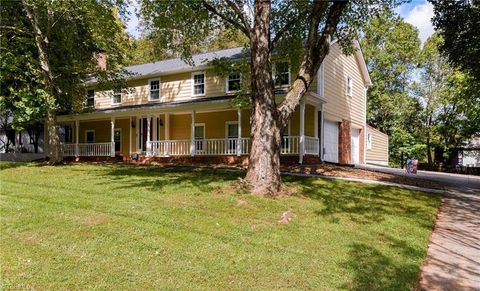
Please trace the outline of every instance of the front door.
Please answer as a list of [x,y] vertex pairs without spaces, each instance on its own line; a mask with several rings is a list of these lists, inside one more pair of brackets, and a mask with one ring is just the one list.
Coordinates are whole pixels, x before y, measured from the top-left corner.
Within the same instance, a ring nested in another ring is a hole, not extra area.
[[120,152],[121,150],[121,129],[115,129],[114,134],[115,150],[115,152]]

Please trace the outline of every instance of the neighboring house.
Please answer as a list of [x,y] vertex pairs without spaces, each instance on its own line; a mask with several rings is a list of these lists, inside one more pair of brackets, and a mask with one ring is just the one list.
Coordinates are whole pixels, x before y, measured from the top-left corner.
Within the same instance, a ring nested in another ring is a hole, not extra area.
[[480,138],[478,137],[471,140],[463,147],[456,148],[451,151],[452,153],[451,159],[454,166],[473,167],[480,167]]
[[389,151],[388,153],[389,145],[389,138],[387,134],[383,133],[377,129],[374,128],[367,124],[366,150],[366,163],[369,164],[388,166],[389,156]]
[[[98,91],[91,82],[86,101],[93,109],[90,113],[58,116],[57,120],[64,130],[64,156],[123,156],[126,160],[135,155],[153,157],[198,156],[247,156],[250,144],[249,109],[236,110],[232,103],[242,76],[232,75],[225,79],[218,76],[208,62],[216,58],[224,57],[235,60],[245,57],[242,47],[193,55],[194,67],[178,59],[173,59],[126,67],[133,75],[127,79],[128,88],[118,91]],[[363,57],[358,45],[356,53],[349,56],[342,54],[340,46],[334,42],[330,51],[309,90],[302,100],[287,127],[282,130],[281,156],[294,156],[302,163],[305,156],[334,163],[348,164],[365,163],[366,108],[366,90],[371,83]],[[281,101],[294,78],[285,63],[276,63],[275,67],[276,101]]]
[[11,124],[13,119],[11,116],[7,118],[2,118],[0,129],[0,152],[1,154],[14,152],[19,153],[43,153],[43,140],[44,136],[43,129],[43,125],[40,123],[36,123],[32,125],[29,131],[25,130],[20,132],[13,129]]

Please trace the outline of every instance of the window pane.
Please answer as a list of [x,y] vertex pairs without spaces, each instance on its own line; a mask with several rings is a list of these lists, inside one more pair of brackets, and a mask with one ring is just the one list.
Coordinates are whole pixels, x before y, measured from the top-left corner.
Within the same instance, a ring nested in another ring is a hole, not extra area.
[[204,94],[204,86],[203,84],[201,85],[195,85],[194,88],[194,94],[197,95]]
[[159,91],[157,90],[155,91],[151,91],[150,94],[150,98],[153,100],[159,99]]
[[159,89],[159,82],[158,80],[156,81],[151,81],[150,84],[150,88],[151,90],[155,90]]
[[203,139],[204,137],[204,126],[195,126],[195,131],[194,135],[195,139]]
[[240,74],[236,73],[237,74],[233,74],[229,75],[227,85],[228,86],[227,91],[231,92],[232,91],[236,91],[240,90]]
[[228,124],[227,126],[227,130],[228,138],[237,138],[238,136],[238,124]]

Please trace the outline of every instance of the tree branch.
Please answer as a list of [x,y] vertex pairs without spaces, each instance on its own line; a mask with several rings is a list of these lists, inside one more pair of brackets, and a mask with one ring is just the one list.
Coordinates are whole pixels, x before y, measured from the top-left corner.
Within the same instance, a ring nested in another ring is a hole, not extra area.
[[328,4],[320,0],[316,0],[312,13],[308,37],[303,60],[296,79],[283,101],[278,108],[279,121],[281,126],[285,126],[293,112],[308,88],[325,57],[328,53],[331,39],[334,34],[343,11],[349,1],[338,1],[333,3],[328,10],[326,21],[320,39],[318,36],[318,27]]
[[235,20],[220,12],[214,7],[207,2],[206,0],[202,0],[202,3],[205,8],[210,12],[216,15],[226,22],[241,30],[249,39],[250,37],[250,29],[246,27],[241,23]]
[[242,12],[238,6],[233,2],[230,0],[225,0],[230,7],[236,13],[243,25],[245,27],[249,34],[251,29],[250,25],[244,12]]
[[298,15],[292,19],[289,20],[282,29],[281,29],[276,33],[274,38],[271,42],[270,47],[270,51],[273,51],[285,33],[289,31],[291,28],[298,20],[301,16],[302,15]]

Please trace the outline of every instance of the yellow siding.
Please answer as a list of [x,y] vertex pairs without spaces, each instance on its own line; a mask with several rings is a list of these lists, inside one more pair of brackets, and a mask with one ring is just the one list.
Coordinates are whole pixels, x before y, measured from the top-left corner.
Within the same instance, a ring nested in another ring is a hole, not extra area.
[[372,148],[367,150],[366,155],[367,161],[383,161],[388,162],[388,135],[385,134],[369,126],[367,128],[367,135],[369,132],[372,136]]
[[[366,114],[365,101],[365,91],[364,80],[361,73],[358,61],[355,55],[345,56],[342,52],[338,44],[333,44],[329,54],[324,61],[324,91],[325,97],[328,102],[325,106],[325,118],[330,120],[339,121],[346,119],[360,126],[364,126]],[[352,97],[346,95],[346,80],[347,76],[353,77],[353,92]]]
[[[107,142],[111,142],[111,127],[110,120],[105,120],[103,121],[81,121],[79,130],[79,143],[86,143],[86,130],[95,130],[95,143]],[[120,152],[124,155],[128,155],[130,150],[128,145],[129,143],[129,134],[130,130],[129,119],[116,119],[115,122],[115,129],[121,129],[121,147]]]
[[[306,136],[314,136],[315,120],[315,110],[314,106],[307,104],[306,103],[305,110],[305,123],[304,127]],[[293,136],[299,136],[300,134],[300,112],[299,107],[298,105],[290,121],[290,134]]]

